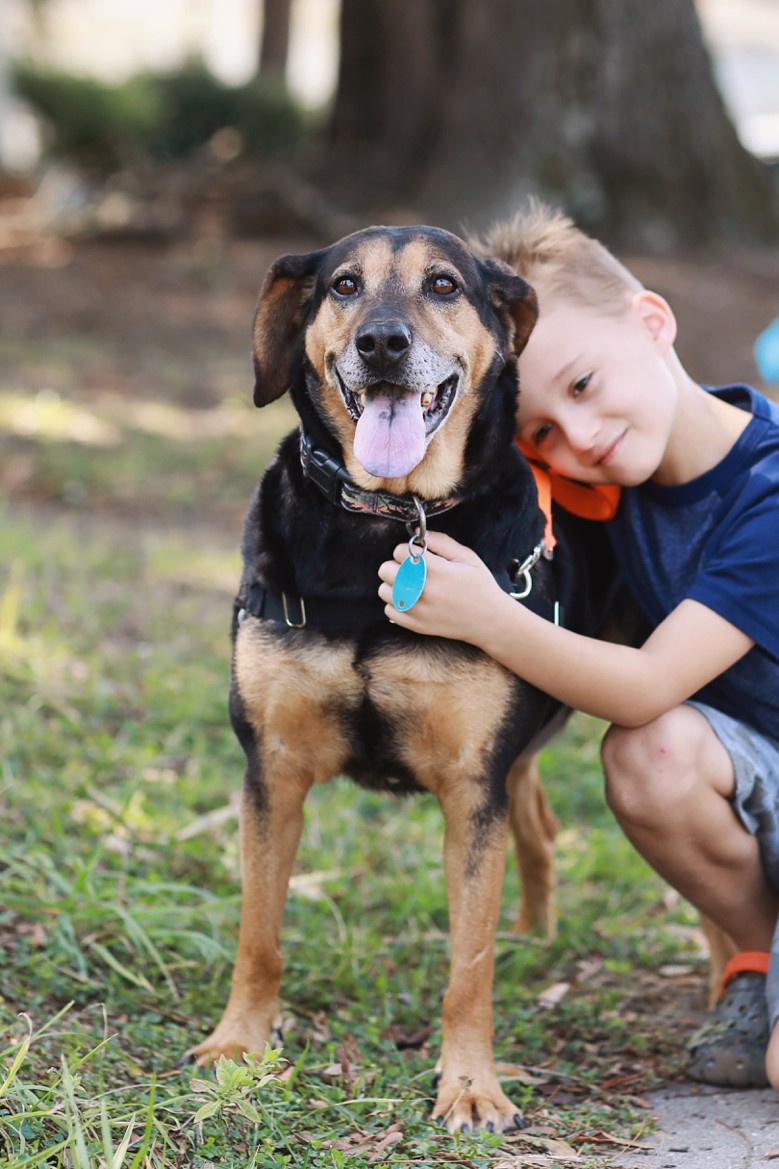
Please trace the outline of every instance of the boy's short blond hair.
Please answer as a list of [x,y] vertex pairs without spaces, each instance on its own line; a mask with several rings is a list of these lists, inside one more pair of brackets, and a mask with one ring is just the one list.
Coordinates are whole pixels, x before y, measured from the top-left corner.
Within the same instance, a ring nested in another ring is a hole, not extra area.
[[531,201],[525,210],[520,210],[509,220],[495,225],[482,237],[469,242],[478,255],[502,260],[537,290],[542,313],[545,302],[556,298],[616,316],[626,310],[634,293],[643,289],[641,282],[601,244],[581,231],[570,218],[538,201]]

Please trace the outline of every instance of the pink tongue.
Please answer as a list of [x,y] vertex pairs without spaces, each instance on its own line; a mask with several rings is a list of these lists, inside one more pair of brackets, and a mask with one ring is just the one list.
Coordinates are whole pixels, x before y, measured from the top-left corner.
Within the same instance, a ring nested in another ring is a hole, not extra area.
[[364,469],[374,476],[384,478],[397,478],[409,474],[421,461],[425,452],[425,427],[419,394],[412,393],[394,394],[384,391],[367,398],[364,410],[357,423],[354,441],[354,453]]

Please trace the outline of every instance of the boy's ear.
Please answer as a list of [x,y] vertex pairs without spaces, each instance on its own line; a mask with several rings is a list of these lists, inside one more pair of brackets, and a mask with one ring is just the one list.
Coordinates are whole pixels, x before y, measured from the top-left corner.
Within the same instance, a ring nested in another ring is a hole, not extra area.
[[676,318],[667,301],[661,295],[646,289],[642,289],[634,294],[631,303],[631,309],[636,313],[663,354],[671,348],[676,340],[677,330]]

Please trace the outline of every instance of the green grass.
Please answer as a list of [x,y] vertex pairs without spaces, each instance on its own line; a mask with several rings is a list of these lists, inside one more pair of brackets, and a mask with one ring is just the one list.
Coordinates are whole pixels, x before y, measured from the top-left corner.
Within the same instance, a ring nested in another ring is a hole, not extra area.
[[[690,910],[672,900],[616,829],[604,805],[597,744],[602,727],[581,717],[546,751],[543,770],[559,820],[560,930],[554,942],[498,936],[495,986],[497,1058],[515,1069],[507,1090],[525,1110],[530,1129],[520,1137],[447,1135],[428,1123],[448,953],[439,809],[431,798],[403,801],[364,792],[342,779],[312,793],[286,917],[284,995],[287,1023],[284,1052],[246,1068],[226,1062],[210,1079],[176,1063],[218,1018],[226,997],[238,923],[239,883],[235,803],[243,762],[226,715],[229,607],[238,572],[236,514],[289,415],[253,434],[241,419],[175,437],[119,408],[88,407],[115,434],[113,447],[75,440],[66,431],[83,402],[39,401],[38,412],[54,407],[47,434],[20,433],[20,403],[5,397],[11,456],[29,461],[23,504],[0,514],[0,1162],[16,1169],[28,1166],[348,1166],[374,1163],[489,1166],[526,1151],[554,1160],[567,1145],[585,1166],[609,1163],[604,1134],[630,1139],[648,1125],[638,1096],[672,1070],[680,1039],[661,1019],[674,983],[657,975],[664,964],[684,962],[703,986]],[[519,892],[512,870],[504,889],[502,930],[509,931]],[[543,1007],[540,992],[559,982],[569,986],[557,1007]]]

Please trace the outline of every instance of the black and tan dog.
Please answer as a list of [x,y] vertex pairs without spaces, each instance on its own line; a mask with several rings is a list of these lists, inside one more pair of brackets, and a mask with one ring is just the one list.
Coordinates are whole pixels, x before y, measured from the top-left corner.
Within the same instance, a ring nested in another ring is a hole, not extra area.
[[193,1051],[198,1061],[265,1047],[277,1016],[281,972],[280,933],[286,893],[300,835],[304,799],[312,785],[346,773],[365,786],[403,793],[426,790],[438,796],[445,819],[445,868],[451,927],[451,975],[444,1001],[439,1090],[432,1114],[453,1130],[477,1124],[500,1131],[517,1124],[517,1109],[499,1088],[492,1060],[492,959],[510,817],[518,841],[525,900],[520,919],[550,923],[552,821],[534,773],[533,743],[556,715],[557,705],[470,646],[412,635],[387,621],[377,594],[377,568],[402,537],[428,522],[474,548],[506,590],[551,618],[558,611],[571,628],[595,633],[612,568],[603,555],[582,552],[576,520],[564,525],[553,560],[543,555],[544,522],[530,470],[513,442],[517,360],[536,319],[535,296],[527,284],[501,264],[476,258],[459,239],[439,229],[370,228],[313,254],[282,257],[272,266],[261,291],[254,327],[255,402],[262,407],[290,389],[302,426],[283,442],[249,509],[243,541],[244,569],[236,610],[230,717],[247,758],[241,821],[243,900],[239,945],[228,1006],[214,1033]]

